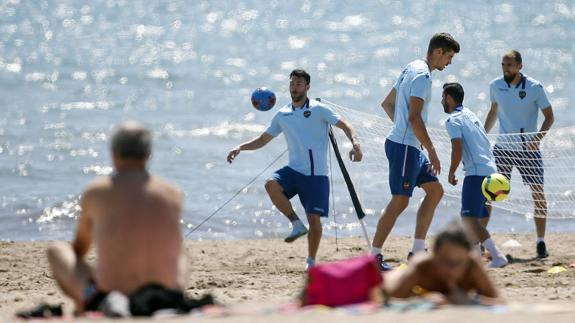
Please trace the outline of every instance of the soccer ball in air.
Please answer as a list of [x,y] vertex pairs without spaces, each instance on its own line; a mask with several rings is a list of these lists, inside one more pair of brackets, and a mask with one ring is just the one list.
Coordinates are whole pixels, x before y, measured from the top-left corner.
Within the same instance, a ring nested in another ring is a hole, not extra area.
[[254,108],[260,111],[267,111],[271,109],[275,105],[276,101],[276,97],[273,91],[265,87],[261,87],[255,89],[252,93],[251,97],[251,101]]
[[507,198],[510,191],[510,184],[508,179],[503,175],[498,173],[494,173],[485,177],[482,183],[482,191],[487,200],[492,201],[501,201]]

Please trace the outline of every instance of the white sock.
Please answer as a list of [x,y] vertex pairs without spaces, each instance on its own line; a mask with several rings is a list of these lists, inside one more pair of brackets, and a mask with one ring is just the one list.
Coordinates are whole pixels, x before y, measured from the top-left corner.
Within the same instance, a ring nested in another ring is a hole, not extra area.
[[307,257],[306,259],[306,263],[313,265],[315,264],[315,259],[310,257]]
[[536,243],[543,242],[544,242],[544,237],[537,237],[537,239]]
[[425,240],[423,239],[414,239],[413,244],[412,250],[413,254],[417,253],[421,251],[425,251]]
[[381,249],[381,248],[372,247],[371,250],[371,255],[374,256],[381,254],[382,254]]
[[482,243],[485,248],[491,253],[492,257],[492,258],[496,258],[501,257],[501,255],[499,251],[496,247],[492,239],[490,238],[489,238],[482,242]]

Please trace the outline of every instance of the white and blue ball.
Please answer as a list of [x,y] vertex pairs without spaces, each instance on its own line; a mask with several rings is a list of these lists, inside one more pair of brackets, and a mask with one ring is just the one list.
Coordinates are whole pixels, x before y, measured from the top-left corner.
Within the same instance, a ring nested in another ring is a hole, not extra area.
[[271,90],[265,87],[260,87],[255,89],[252,93],[251,97],[251,101],[254,108],[260,111],[266,111],[270,110],[274,106],[276,102],[276,98],[275,93]]

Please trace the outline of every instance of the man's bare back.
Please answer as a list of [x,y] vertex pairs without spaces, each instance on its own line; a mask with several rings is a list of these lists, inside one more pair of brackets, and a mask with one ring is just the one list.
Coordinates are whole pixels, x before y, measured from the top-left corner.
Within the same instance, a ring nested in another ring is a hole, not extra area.
[[[185,260],[183,256],[183,240],[180,228],[180,215],[182,208],[182,195],[178,189],[161,178],[148,174],[147,163],[151,154],[151,132],[137,122],[127,122],[119,125],[112,139],[112,156],[115,172],[112,176],[99,178],[90,184],[82,195],[80,214],[75,238],[71,246],[62,242],[48,249],[48,257],[55,278],[65,294],[74,300],[77,311],[98,310],[107,293],[117,291],[127,295],[151,286],[160,286],[165,290],[181,290],[183,286]],[[95,266],[88,265],[85,258],[92,244],[96,247],[97,258]]]
[[98,288],[105,291],[117,290],[127,294],[147,283],[155,282],[169,288],[180,288],[182,283],[178,275],[178,267],[182,246],[182,239],[180,229],[181,193],[174,187],[159,177],[153,176],[144,171],[138,172],[118,172],[112,177],[97,179],[86,191],[83,198],[83,213],[93,224],[93,237],[97,250],[98,262],[95,269],[94,277]]

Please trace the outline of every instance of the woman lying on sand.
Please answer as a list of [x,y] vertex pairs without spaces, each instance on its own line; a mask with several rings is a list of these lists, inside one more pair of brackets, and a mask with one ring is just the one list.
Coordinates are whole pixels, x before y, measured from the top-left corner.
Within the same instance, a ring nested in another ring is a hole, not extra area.
[[399,298],[406,298],[414,296],[421,296],[429,299],[439,304],[474,304],[491,305],[505,303],[477,257],[473,255],[472,245],[462,227],[455,223],[448,226],[445,231],[441,232],[436,238],[432,254],[421,253],[413,257],[407,268],[400,270],[394,270],[386,274],[384,278],[384,290],[390,297]]

